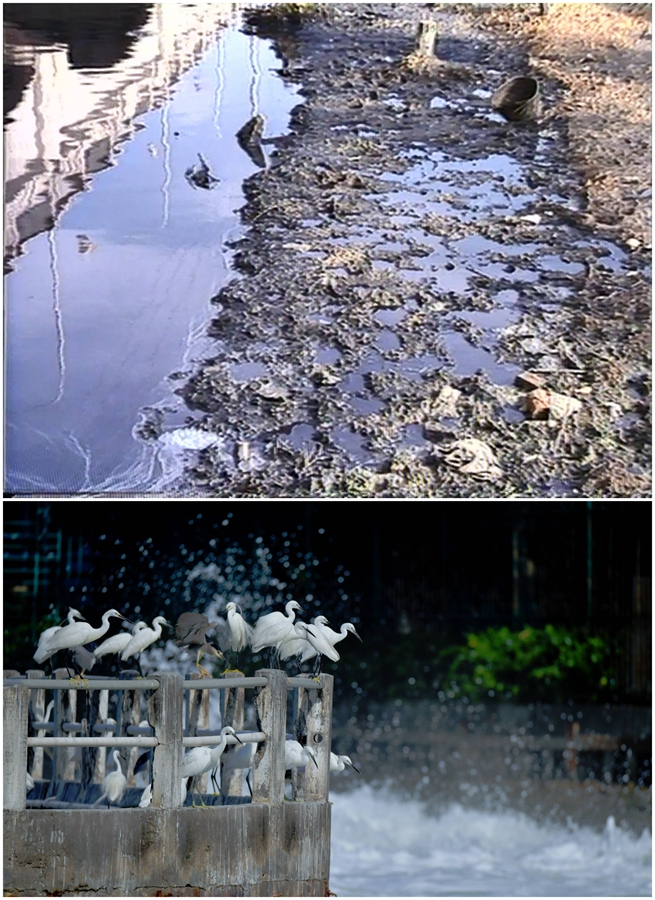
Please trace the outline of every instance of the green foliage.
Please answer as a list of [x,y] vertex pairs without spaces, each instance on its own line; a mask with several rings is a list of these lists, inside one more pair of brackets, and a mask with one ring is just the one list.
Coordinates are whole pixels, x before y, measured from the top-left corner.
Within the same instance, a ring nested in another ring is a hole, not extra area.
[[490,628],[478,633],[468,632],[465,646],[453,646],[441,652],[444,657],[453,656],[447,675],[454,695],[465,695],[473,701],[495,696],[501,699],[562,701],[571,697],[597,700],[611,687],[612,658],[618,650],[615,640],[606,637],[586,635],[579,631],[547,625],[542,629],[526,627],[521,632],[511,631],[508,627]]

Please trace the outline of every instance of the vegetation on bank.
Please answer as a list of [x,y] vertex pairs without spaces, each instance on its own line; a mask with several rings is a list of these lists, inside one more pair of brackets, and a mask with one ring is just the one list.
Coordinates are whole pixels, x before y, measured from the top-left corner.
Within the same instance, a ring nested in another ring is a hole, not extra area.
[[463,641],[456,643],[429,633],[375,635],[366,640],[366,650],[341,643],[342,660],[338,665],[325,667],[325,671],[333,671],[337,680],[337,694],[354,690],[363,697],[427,699],[431,698],[466,699],[472,703],[491,700],[562,703],[570,699],[580,702],[620,701],[616,693],[616,668],[621,658],[620,635],[588,634],[579,629],[546,625],[542,628],[527,626],[517,631],[505,626],[491,627],[479,632],[468,632]]

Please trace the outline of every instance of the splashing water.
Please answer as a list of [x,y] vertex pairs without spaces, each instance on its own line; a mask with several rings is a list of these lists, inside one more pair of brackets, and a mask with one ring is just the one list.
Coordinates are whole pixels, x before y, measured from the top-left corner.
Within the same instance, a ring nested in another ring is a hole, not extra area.
[[651,834],[646,830],[638,837],[617,826],[611,816],[602,835],[587,826],[540,824],[517,811],[485,812],[466,809],[455,803],[439,816],[430,816],[419,801],[401,800],[386,791],[366,785],[350,792],[333,795],[332,827],[331,890],[341,896],[651,896]]

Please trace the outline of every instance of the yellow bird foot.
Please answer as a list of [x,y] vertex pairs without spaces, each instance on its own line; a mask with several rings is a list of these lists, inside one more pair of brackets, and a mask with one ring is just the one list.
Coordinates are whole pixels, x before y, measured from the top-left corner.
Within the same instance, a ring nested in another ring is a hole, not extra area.
[[236,668],[228,668],[223,671],[222,675],[230,674],[232,673],[237,674],[243,676],[244,674],[242,671]]
[[76,685],[82,685],[85,689],[89,690],[90,686],[88,680],[82,674],[77,676],[69,678],[70,683]]
[[202,666],[198,665],[197,667],[199,671],[202,678],[206,677],[210,677],[211,673],[206,669]]

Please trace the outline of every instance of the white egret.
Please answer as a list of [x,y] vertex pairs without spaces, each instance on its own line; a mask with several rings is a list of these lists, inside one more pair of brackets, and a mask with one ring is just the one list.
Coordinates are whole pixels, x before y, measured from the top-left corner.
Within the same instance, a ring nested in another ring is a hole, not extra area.
[[294,634],[294,628],[295,610],[301,611],[301,607],[295,600],[289,600],[285,606],[286,614],[276,611],[259,618],[254,627],[254,633],[251,646],[254,654],[267,647],[271,650],[277,652],[279,645]]
[[120,802],[124,794],[127,787],[127,779],[123,773],[119,756],[117,752],[114,752],[114,762],[116,767],[114,771],[107,774],[103,782],[103,795],[92,805],[97,806],[106,798],[110,804]]
[[287,740],[285,742],[285,770],[302,767],[308,764],[310,760],[318,767],[315,751],[310,747],[301,745],[297,740]]
[[[206,746],[194,747],[186,753],[183,759],[181,771],[181,776],[184,781],[190,777],[195,780],[198,776],[217,768],[222,754],[227,744],[227,736],[232,735],[241,743],[233,727],[224,725],[220,733],[221,737],[217,746],[213,748]],[[205,806],[204,802],[201,796],[201,804]]]
[[340,658],[338,653],[318,626],[314,625],[308,625],[304,623],[298,623],[300,632],[311,646],[313,651],[305,650],[301,658],[301,662],[304,662],[318,654],[319,658],[318,662],[320,667],[320,657],[325,656],[336,663]]
[[75,622],[62,628],[49,640],[48,649],[56,652],[65,649],[69,650],[102,637],[108,630],[110,626],[109,619],[114,616],[127,621],[125,617],[115,609],[110,609],[102,615],[102,625],[95,629],[87,622]]
[[[254,760],[257,752],[258,744],[255,742],[247,742],[238,747],[233,747],[223,754],[220,761],[221,765],[221,785],[223,785],[223,779],[227,770],[250,770],[254,764]],[[252,796],[252,788],[247,774],[246,782]]]
[[[49,646],[51,639],[65,627],[63,622],[59,625],[50,627],[44,630],[40,635],[36,651],[33,657],[38,664],[41,664],[55,654],[56,650],[50,651]],[[69,608],[67,619],[69,625],[73,625],[76,619],[84,619],[81,613],[73,608]]]
[[227,620],[230,636],[230,647],[232,651],[236,653],[238,662],[238,653],[252,643],[254,632],[253,627],[246,622],[238,608],[236,603],[231,601],[226,606]]
[[131,632],[125,631],[111,636],[101,643],[94,651],[94,655],[97,661],[108,654],[118,653],[122,652],[129,644],[133,636],[148,626],[144,621],[138,621],[133,626]]
[[337,632],[327,626],[327,620],[323,617],[319,616],[314,619],[314,624],[325,637],[332,646],[346,638],[348,633],[353,633],[361,642],[362,640],[356,630],[354,625],[350,622],[342,624],[339,632]]
[[295,622],[293,633],[278,645],[278,655],[281,660],[286,660],[295,657],[301,657],[306,651],[310,651],[310,658],[317,653],[305,637],[301,627],[306,623],[299,622]]
[[343,755],[337,756],[334,752],[330,752],[330,773],[338,773],[344,771],[346,766],[351,766],[359,775],[360,770],[355,766],[347,755]]
[[149,646],[161,637],[163,625],[171,626],[163,616],[158,616],[153,619],[152,627],[145,627],[141,629],[133,635],[130,641],[120,655],[120,659],[124,661],[133,656],[139,656]]

